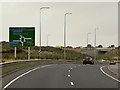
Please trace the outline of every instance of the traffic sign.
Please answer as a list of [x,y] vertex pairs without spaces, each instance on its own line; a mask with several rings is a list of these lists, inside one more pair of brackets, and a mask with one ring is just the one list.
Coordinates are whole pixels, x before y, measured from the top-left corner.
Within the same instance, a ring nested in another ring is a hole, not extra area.
[[10,45],[15,46],[35,46],[35,27],[9,27],[9,39]]

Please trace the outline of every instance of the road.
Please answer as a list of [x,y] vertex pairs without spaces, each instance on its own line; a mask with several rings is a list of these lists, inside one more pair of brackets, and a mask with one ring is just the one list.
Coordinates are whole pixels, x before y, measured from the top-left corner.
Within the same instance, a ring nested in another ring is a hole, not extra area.
[[104,65],[99,64],[91,65],[73,64],[52,64],[54,65],[49,65],[41,67],[41,66],[36,68],[33,70],[23,74],[7,84],[6,87],[7,88],[118,88],[118,82],[109,77],[101,72],[100,67]]

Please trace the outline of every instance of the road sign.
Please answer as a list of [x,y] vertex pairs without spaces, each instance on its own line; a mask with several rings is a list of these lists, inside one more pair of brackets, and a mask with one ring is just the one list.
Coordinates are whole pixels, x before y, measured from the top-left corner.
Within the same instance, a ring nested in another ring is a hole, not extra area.
[[9,27],[9,39],[10,45],[15,46],[35,46],[35,27]]

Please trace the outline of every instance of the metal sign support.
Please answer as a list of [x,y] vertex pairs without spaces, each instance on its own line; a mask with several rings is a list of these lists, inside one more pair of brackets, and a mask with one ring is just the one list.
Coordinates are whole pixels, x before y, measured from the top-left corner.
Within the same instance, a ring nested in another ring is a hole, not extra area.
[[16,47],[14,47],[14,57],[16,60]]
[[30,60],[30,47],[28,47],[28,60]]

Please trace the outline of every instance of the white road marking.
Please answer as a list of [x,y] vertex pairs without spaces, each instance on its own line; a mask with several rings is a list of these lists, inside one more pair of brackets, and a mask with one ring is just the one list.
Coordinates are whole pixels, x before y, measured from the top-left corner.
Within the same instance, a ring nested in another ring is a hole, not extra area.
[[70,75],[67,76],[70,77]]
[[72,82],[69,83],[73,86],[75,84]]
[[17,77],[11,81],[6,85],[4,86],[2,90],[3,90],[9,86],[14,82],[20,78],[36,70],[40,68],[43,68],[49,66],[53,66],[51,65],[47,65],[39,67],[38,67],[28,71]]
[[104,74],[116,81],[119,82],[120,82],[120,80],[119,80],[115,78],[103,71],[103,67],[104,67],[106,66],[102,66],[101,68],[100,66],[100,69],[102,72]]
[[70,70],[67,71],[70,72]]
[[73,69],[72,67],[71,69]]

